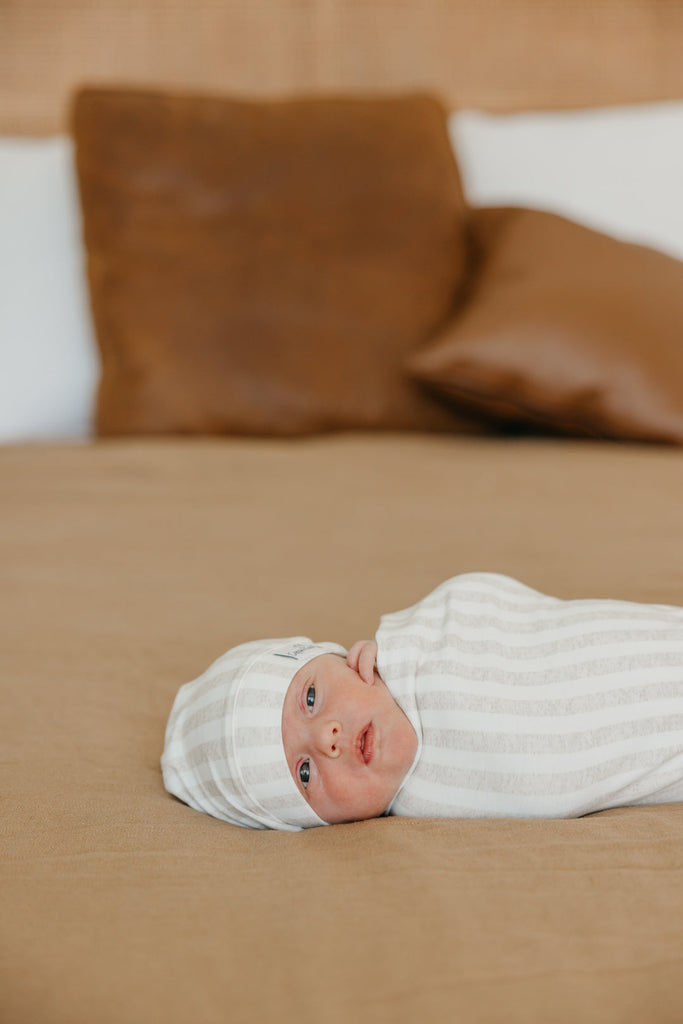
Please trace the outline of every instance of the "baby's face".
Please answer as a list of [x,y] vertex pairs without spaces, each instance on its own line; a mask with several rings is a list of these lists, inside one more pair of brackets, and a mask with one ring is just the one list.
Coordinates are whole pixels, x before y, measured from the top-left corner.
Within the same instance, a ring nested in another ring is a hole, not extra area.
[[372,675],[372,682],[367,682],[339,655],[325,654],[312,659],[295,674],[285,696],[282,718],[282,735],[287,762],[296,784],[314,811],[327,823],[338,823],[380,816],[394,797],[413,762],[417,748],[417,737],[411,724],[376,671]]

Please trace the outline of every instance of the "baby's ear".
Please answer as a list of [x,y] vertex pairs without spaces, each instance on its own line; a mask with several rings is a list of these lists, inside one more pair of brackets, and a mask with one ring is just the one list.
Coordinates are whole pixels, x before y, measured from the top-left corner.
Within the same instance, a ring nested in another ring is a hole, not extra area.
[[358,671],[358,664],[361,651],[366,641],[356,641],[349,650],[346,659],[347,665],[355,671]]
[[347,657],[347,664],[360,675],[364,682],[370,685],[374,685],[374,671],[377,653],[377,645],[375,641],[358,641],[351,648]]

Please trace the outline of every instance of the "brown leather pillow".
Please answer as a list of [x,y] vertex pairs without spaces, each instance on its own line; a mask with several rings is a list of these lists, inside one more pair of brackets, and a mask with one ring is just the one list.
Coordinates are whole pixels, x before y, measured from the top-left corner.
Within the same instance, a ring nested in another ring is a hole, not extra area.
[[475,420],[452,409],[404,374],[403,359],[447,321],[467,267],[466,210],[441,104],[426,96],[382,98],[322,98],[261,102],[116,89],[85,89],[76,96],[73,119],[93,312],[102,361],[96,425],[101,434],[206,433],[296,434],[335,428],[474,430]]
[[469,300],[432,343],[407,361],[414,376],[455,400],[458,407],[484,411],[508,423],[535,423],[566,433],[612,438],[683,442],[683,262],[639,246],[623,243],[546,212],[510,208],[477,211],[474,234],[479,238],[482,262]]

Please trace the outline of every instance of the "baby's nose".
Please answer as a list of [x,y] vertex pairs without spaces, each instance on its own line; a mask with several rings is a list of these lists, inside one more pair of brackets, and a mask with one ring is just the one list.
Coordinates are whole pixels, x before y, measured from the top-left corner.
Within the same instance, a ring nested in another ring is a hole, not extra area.
[[318,731],[318,744],[323,754],[333,758],[339,757],[341,753],[341,748],[342,728],[340,722],[333,720],[328,720],[320,723],[320,727]]

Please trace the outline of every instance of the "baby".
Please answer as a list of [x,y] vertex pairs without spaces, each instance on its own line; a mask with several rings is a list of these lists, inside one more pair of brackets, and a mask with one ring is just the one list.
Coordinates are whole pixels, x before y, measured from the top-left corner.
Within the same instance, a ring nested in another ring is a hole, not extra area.
[[483,817],[574,817],[611,807],[683,800],[683,607],[604,600],[562,600],[545,595],[509,577],[488,573],[469,573],[451,578],[411,608],[383,616],[374,641],[357,641],[348,652],[335,643],[315,643],[305,637],[250,642],[231,649],[177,694],[168,723],[162,766],[165,788],[190,806],[237,825],[294,830],[391,814],[410,816]]

